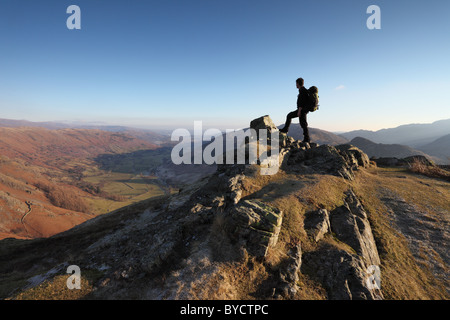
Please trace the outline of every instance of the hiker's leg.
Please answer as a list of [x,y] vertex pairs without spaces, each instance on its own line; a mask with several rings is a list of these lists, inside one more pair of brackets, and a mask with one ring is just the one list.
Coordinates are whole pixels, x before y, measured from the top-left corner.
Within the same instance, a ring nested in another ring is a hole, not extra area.
[[301,112],[300,117],[300,126],[301,126],[303,130],[304,140],[302,141],[306,142],[310,142],[309,132],[308,128],[307,117],[307,113],[309,112]]
[[298,117],[298,111],[296,110],[287,114],[286,121],[284,127],[279,131],[287,133],[289,129],[291,122],[293,118]]

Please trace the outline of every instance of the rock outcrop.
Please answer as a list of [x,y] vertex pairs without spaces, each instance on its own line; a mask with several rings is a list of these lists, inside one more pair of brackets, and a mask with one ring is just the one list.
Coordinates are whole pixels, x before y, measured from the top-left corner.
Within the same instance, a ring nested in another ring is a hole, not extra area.
[[[343,300],[348,299],[382,299],[383,297],[378,287],[369,281],[373,276],[371,272],[374,268],[379,268],[380,260],[366,212],[360,202],[352,191],[347,191],[343,206],[338,207],[330,213],[330,228],[337,238],[350,247],[349,251],[328,246],[324,246],[317,251],[307,254],[304,258],[307,269],[314,270],[314,275],[325,287],[331,299]],[[326,224],[327,214],[320,209],[321,214],[315,218],[316,223],[312,230],[318,234],[317,229],[323,230],[327,227],[320,227]]]
[[313,274],[316,279],[324,286],[327,291],[329,300],[377,300],[382,298],[378,290],[372,287],[369,283],[370,275],[367,271],[367,267],[361,259],[345,250],[337,249],[335,247],[324,245],[319,250],[307,253],[303,257],[303,271]]
[[[286,259],[281,263],[273,296],[280,298],[293,298],[298,291],[299,272],[305,272],[322,284],[330,299],[381,299],[382,295],[368,280],[370,275],[367,270],[372,265],[378,266],[380,261],[367,214],[356,196],[351,190],[345,194],[344,205],[336,208],[330,212],[325,209],[319,209],[306,214],[304,222],[304,230],[319,247],[316,251],[302,253],[301,242],[288,250]],[[243,198],[244,182],[247,176],[256,177],[260,176],[261,165],[248,164],[219,164],[217,171],[195,192],[190,197],[182,206],[177,206],[178,211],[190,212],[191,217],[184,217],[185,223],[211,223],[220,212],[222,218],[221,233],[213,235],[216,242],[229,244],[226,249],[237,252],[242,258],[242,250],[259,260],[264,261],[270,248],[276,247],[283,224],[283,212],[277,208],[260,201]],[[370,166],[369,158],[359,149],[351,145],[329,146],[297,141],[284,134],[279,132],[267,115],[251,122],[251,128],[258,130],[262,129],[267,131],[267,139],[278,139],[279,156],[278,161],[280,168],[286,172],[306,174],[330,174],[352,181],[357,170]],[[164,264],[183,242],[182,232],[174,232],[173,238],[178,241],[165,240],[152,253],[144,255],[147,271]],[[348,250],[321,243],[325,236],[331,232]],[[236,257],[236,255],[222,253],[221,256]],[[274,141],[268,141],[267,145],[270,149]],[[177,203],[176,196],[173,201]]]
[[290,298],[294,297],[299,289],[297,283],[299,279],[299,275],[300,269],[302,262],[302,255],[301,244],[297,244],[297,245],[291,248],[288,253],[288,257],[280,270],[279,277],[279,284],[275,289],[275,293],[276,297],[283,297]]
[[[360,168],[367,168],[370,164],[370,160],[366,154],[356,147],[348,144],[333,146],[326,145],[320,146],[315,143],[306,143],[298,141],[279,131],[272,121],[269,116],[264,116],[251,121],[250,128],[255,130],[257,133],[261,130],[265,130],[267,134],[267,143],[257,145],[260,149],[262,147],[271,150],[276,148],[278,164],[281,168],[290,171],[294,171],[308,173],[314,173],[331,174],[343,177],[349,180],[353,180],[355,172]],[[259,151],[266,160],[265,150]],[[261,139],[252,141],[251,143],[261,142]],[[271,156],[275,155],[272,151]]]
[[245,247],[248,253],[258,258],[265,258],[268,248],[276,245],[280,231],[282,222],[282,212],[279,210],[261,202],[248,200],[244,200],[243,202],[233,208],[230,214],[233,220],[235,234],[230,236],[236,236],[241,246]]
[[[154,291],[145,286],[146,298],[190,297],[188,292],[176,286],[183,274],[191,285],[184,286],[192,289],[194,282],[217,276],[213,261],[243,261],[246,255],[264,265],[270,249],[276,249],[281,237],[286,218],[285,213],[274,204],[250,197],[245,182],[247,178],[260,179],[263,164],[247,163],[243,164],[219,164],[215,173],[158,203],[157,207],[149,207],[132,217],[120,215],[119,223],[110,229],[100,229],[93,240],[79,256],[80,263],[94,269],[102,267],[107,273],[96,291],[96,297],[120,297],[121,290],[131,281],[138,284],[145,278],[151,285],[155,284],[154,275],[164,274]],[[269,271],[273,293],[263,296],[290,299],[295,298],[299,290],[299,274],[304,273],[322,285],[329,299],[380,299],[383,295],[367,280],[370,275],[367,270],[373,265],[381,265],[367,213],[355,194],[349,190],[344,196],[344,205],[326,209],[319,209],[308,212],[295,227],[310,236],[301,241],[310,241],[307,247],[294,240],[286,244],[278,265],[265,266]],[[268,146],[272,154],[278,154],[277,164],[285,175],[328,175],[353,180],[357,171],[370,165],[368,157],[359,149],[350,145],[331,146],[300,142],[280,132],[267,115],[251,122],[251,129],[267,131]],[[89,230],[96,222],[92,221],[80,226],[79,230]],[[109,217],[100,217],[97,223],[108,222]],[[329,244],[334,241],[339,241],[340,247]],[[176,276],[170,277],[170,272],[175,272]]]
[[326,209],[320,209],[310,213],[305,217],[304,226],[307,232],[314,240],[316,242],[320,241],[326,233],[330,232],[331,228],[330,225],[329,214]]
[[250,122],[250,128],[256,130],[257,135],[261,129],[266,131],[267,137],[268,138],[270,138],[272,132],[274,132],[278,131],[278,129],[272,121],[268,115],[266,115],[259,118],[255,119]]
[[[372,284],[367,281],[370,275],[367,270],[372,266],[380,266],[380,261],[375,242],[367,215],[360,202],[352,191],[348,191],[345,196],[344,205],[330,212],[324,209],[320,209],[310,213],[305,217],[304,228],[316,243],[321,241],[327,233],[332,232],[339,240],[348,245],[350,252],[326,245],[311,253],[306,253],[303,260],[300,245],[290,250],[285,269],[280,272],[280,285],[277,289],[285,296],[292,296],[296,291],[297,274],[303,261],[312,274],[324,285],[331,299],[381,299],[382,295]],[[329,174],[342,177],[347,180],[353,180],[356,172],[361,168],[370,167],[370,161],[367,155],[359,149],[351,145],[340,145],[335,147],[326,145],[320,146],[316,144],[297,141],[279,132],[280,165],[283,170],[290,172]],[[269,135],[277,129],[268,116],[264,116],[251,122],[251,126],[255,129],[265,128]]]
[[334,210],[331,214],[331,229],[339,240],[343,241],[355,250],[359,257],[361,257],[367,265],[379,265],[380,261],[375,242],[367,215],[360,202],[352,191],[348,191],[343,205]]
[[325,145],[312,147],[310,145],[306,146],[293,148],[286,160],[285,164],[282,168],[299,172],[330,174],[342,177],[349,180],[354,180],[354,173],[360,168],[365,168],[369,166],[370,162],[367,156],[362,151],[355,147],[349,145],[331,146]]

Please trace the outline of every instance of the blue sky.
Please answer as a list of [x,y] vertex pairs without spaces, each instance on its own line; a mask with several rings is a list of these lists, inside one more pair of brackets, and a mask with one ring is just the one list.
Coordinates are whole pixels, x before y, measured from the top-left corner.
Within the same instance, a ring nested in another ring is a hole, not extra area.
[[[287,113],[295,109],[297,92],[294,80],[303,76],[306,86],[316,85],[319,89],[320,110],[309,115],[309,126],[330,131],[346,131],[356,129],[376,130],[411,123],[427,123],[450,117],[450,2],[445,0],[410,1],[352,0],[337,1],[211,0],[106,1],[102,0],[62,0],[46,1],[0,0],[0,118],[25,119],[33,121],[64,120],[81,120],[156,128],[167,126],[191,128],[194,120],[203,120],[204,126],[222,129],[244,127],[254,118],[268,113],[277,125],[283,123]],[[70,30],[66,28],[67,8],[72,3],[81,8],[81,30]],[[366,27],[367,7],[374,4],[381,8],[381,30],[370,30]]]

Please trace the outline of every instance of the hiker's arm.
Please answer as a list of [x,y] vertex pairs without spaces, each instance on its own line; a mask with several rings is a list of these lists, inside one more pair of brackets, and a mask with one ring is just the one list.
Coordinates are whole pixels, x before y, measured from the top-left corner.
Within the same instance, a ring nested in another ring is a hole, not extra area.
[[300,106],[298,109],[298,117],[300,117],[301,112],[302,108]]

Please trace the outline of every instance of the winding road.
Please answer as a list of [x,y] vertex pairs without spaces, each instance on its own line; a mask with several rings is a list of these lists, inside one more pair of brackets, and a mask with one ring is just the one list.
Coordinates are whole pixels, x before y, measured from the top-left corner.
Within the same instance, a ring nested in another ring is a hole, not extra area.
[[21,221],[21,222],[25,229],[27,233],[28,234],[29,234],[28,230],[25,224],[25,218],[31,213],[32,209],[32,203],[29,201],[25,201],[25,202],[28,207],[28,211],[22,216]]

